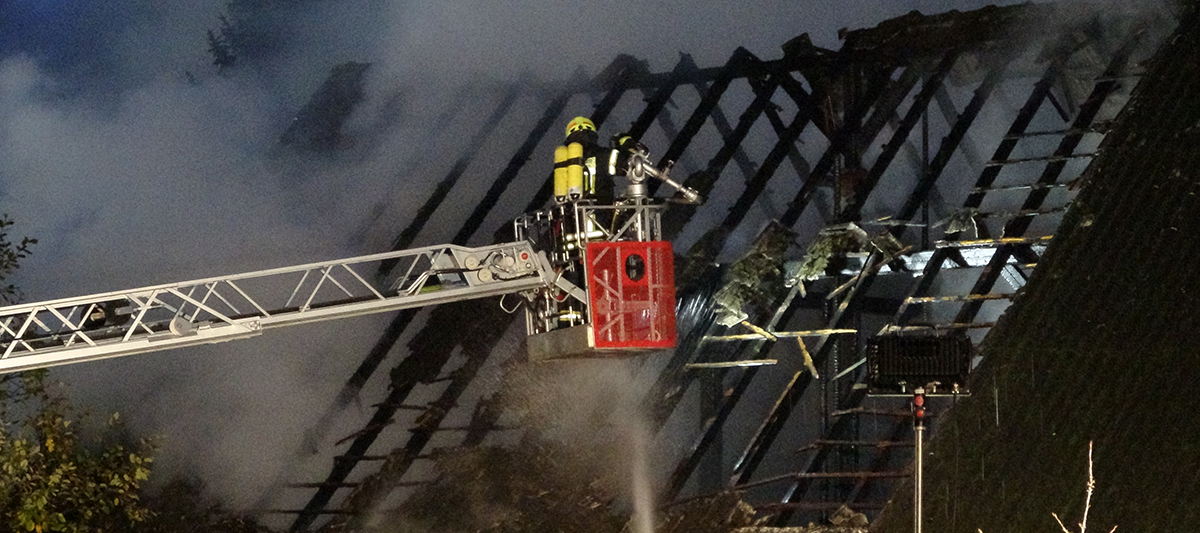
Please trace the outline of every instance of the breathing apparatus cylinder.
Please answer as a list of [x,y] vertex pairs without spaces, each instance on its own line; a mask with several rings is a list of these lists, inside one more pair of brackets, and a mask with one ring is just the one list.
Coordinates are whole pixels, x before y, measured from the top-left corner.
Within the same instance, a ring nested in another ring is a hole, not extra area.
[[583,146],[579,143],[571,143],[566,146],[567,152],[567,192],[569,197],[573,200],[581,198],[583,194],[584,180],[583,155]]
[[557,202],[561,203],[567,201],[568,197],[569,178],[568,177],[568,148],[565,146],[560,146],[555,149],[554,180],[554,195]]

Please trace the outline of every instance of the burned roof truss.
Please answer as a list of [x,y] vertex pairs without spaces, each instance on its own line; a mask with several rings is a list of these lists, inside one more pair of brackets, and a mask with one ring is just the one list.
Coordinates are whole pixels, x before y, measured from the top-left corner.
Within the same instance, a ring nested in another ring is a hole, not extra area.
[[[721,274],[713,264],[741,256],[770,219],[792,233],[800,253],[825,228],[853,224],[876,238],[891,237],[901,248],[874,245],[803,285],[772,287],[744,325],[719,326],[708,307],[681,322],[679,347],[656,366],[644,403],[657,429],[678,417],[691,426],[660,495],[660,502],[729,489],[744,491],[748,501],[777,515],[777,524],[811,520],[844,504],[863,510],[879,509],[897,480],[907,477],[911,432],[900,403],[867,397],[861,360],[866,338],[878,334],[968,335],[978,343],[1033,269],[1067,208],[1084,169],[1138,78],[1139,64],[1153,53],[1167,21],[1116,13],[1089,13],[1049,27],[1040,21],[1061,19],[1053,6],[1024,5],[931,16],[912,14],[845,35],[839,51],[815,47],[803,36],[784,45],[784,57],[767,61],[739,48],[722,67],[700,68],[685,54],[670,71],[654,72],[633,56],[619,56],[596,77],[549,85],[529,82],[475,89],[492,108],[474,111],[473,129],[423,204],[390,243],[395,250],[445,238],[456,244],[508,238],[502,223],[493,235],[479,232],[488,223],[541,207],[551,198],[550,157],[559,126],[573,113],[589,115],[602,130],[629,131],[687,174],[686,184],[712,200],[705,206],[676,206],[664,216],[664,233],[677,244],[680,294],[708,292]],[[512,318],[495,305],[464,303],[396,314],[310,434],[328,468],[322,480],[295,484],[287,471],[258,507],[293,517],[292,531],[354,527],[367,511],[384,506],[421,480],[416,473],[435,448],[477,446],[495,432],[521,432],[501,425],[504,404],[480,378],[485,367],[513,357]],[[358,398],[370,406],[370,419],[349,436],[330,434]],[[446,198],[469,181],[480,182],[477,205],[461,220]],[[479,148],[496,144],[511,154],[498,165],[485,168]],[[388,357],[403,338],[409,349],[394,362]],[[452,220],[453,236],[440,234],[436,220]],[[738,362],[778,360],[775,366],[740,366]],[[453,123],[458,109],[447,109],[439,123]]]

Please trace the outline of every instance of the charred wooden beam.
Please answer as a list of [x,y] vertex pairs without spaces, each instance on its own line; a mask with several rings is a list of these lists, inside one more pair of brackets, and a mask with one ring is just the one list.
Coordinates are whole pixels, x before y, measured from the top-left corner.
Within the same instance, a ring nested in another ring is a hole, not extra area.
[[674,92],[680,85],[680,78],[686,72],[693,71],[696,67],[684,53],[683,53],[668,77],[664,79],[661,84],[644,90],[648,92],[652,89],[653,93],[648,95],[645,101],[646,105],[636,119],[631,123],[628,133],[636,138],[641,138],[668,104]]
[[347,515],[353,512],[337,509],[320,509],[315,511],[306,509],[259,509],[247,511],[247,514],[254,515],[282,514],[307,515],[311,514],[324,515]]
[[[898,125],[891,138],[884,146],[883,150],[873,164],[864,181],[853,188],[851,200],[838,215],[841,222],[855,221],[860,217],[861,211],[870,193],[874,189],[913,129],[927,111],[928,105],[942,85],[945,78],[958,59],[960,51],[952,50],[945,54],[940,62],[926,78],[925,84],[915,97],[904,117]],[[910,218],[911,213],[900,218]]]
[[[1070,129],[1081,130],[1090,126],[1106,101],[1118,89],[1118,83],[1112,79],[1095,83],[1092,91],[1081,106]],[[1014,251],[1014,245],[1005,245],[999,248],[972,288],[970,294],[984,294],[990,292]],[[1133,32],[1112,57],[1103,74],[1102,78],[1110,78],[1125,68],[1133,51],[1143,36],[1143,32]],[[1042,184],[1056,183],[1065,167],[1065,160],[1048,162],[1037,183]],[[1009,221],[1004,228],[1004,236],[1023,237],[1032,222],[1030,217],[1020,217]],[[1055,151],[1054,157],[1071,155],[1083,137],[1082,133],[1064,135]],[[982,307],[982,302],[970,301],[964,303],[953,322],[972,323]],[[1032,189],[1022,207],[1023,210],[1039,210],[1049,193],[1049,189]]]
[[[791,75],[787,74],[781,77],[782,81],[781,86],[798,106],[812,106],[812,97],[808,93]],[[794,141],[788,148],[787,158],[796,176],[807,176],[811,171],[811,167],[797,147]],[[787,127],[780,115],[779,110],[772,106],[765,109],[765,114],[776,135],[782,138],[785,134]]]
[[[749,482],[756,469],[765,457],[769,449],[781,431],[788,418],[813,379],[807,371],[802,370],[795,373],[769,412],[766,418],[752,437],[746,449],[734,463],[734,485],[741,485]],[[842,328],[857,309],[858,296],[866,293],[875,279],[875,263],[885,259],[873,253],[857,284],[851,288],[829,317],[827,328]],[[829,336],[819,339],[815,347],[809,349],[816,364],[822,364],[829,354],[833,345],[827,342]]]
[[708,119],[733,80],[737,77],[735,73],[746,65],[760,62],[751,53],[743,48],[738,48],[731,56],[724,67],[714,79],[699,103],[658,162],[658,167],[662,168],[668,161],[674,161],[679,159],[703,125]]
[[1016,295],[1008,294],[986,293],[988,294],[981,294],[949,295],[918,297],[910,297],[905,300],[905,304],[926,304],[942,302],[986,301],[991,300],[1010,300]]
[[[860,131],[861,124],[869,111],[885,92],[890,95],[902,93],[907,94],[918,77],[901,75],[900,79],[895,81],[891,79],[892,69],[885,69],[866,81],[868,88],[863,98],[854,105],[830,139],[830,145],[805,180],[800,190],[789,203],[786,211],[780,218],[780,222],[789,227],[794,226],[799,219],[815,192],[825,181],[825,177],[834,167],[839,157],[873,139],[877,131],[872,133]],[[886,121],[879,124],[880,130]]]
[[286,488],[347,488],[353,488],[359,486],[359,483],[352,482],[332,483],[314,483],[298,482],[296,483],[289,483],[282,485]]
[[[738,226],[765,189],[766,185],[786,156],[794,149],[796,141],[815,115],[815,106],[810,100],[803,103],[800,107],[792,121],[782,133],[775,145],[765,158],[752,178],[747,183],[742,193],[729,209],[727,215],[720,225],[724,228],[733,228]],[[751,122],[743,119],[742,123]],[[745,128],[748,133],[749,125]]]
[[[432,348],[426,348],[426,352],[439,352],[438,356],[448,359],[453,349],[461,342],[466,360],[433,404],[440,405],[454,405],[468,387],[490,354],[492,345],[503,335],[505,328],[494,327],[508,316],[497,307],[469,303],[441,306],[430,320],[429,335],[439,329],[470,324],[468,332],[452,341]],[[471,431],[480,429],[471,427],[445,427],[441,425],[450,411],[446,409],[436,409],[425,412],[420,423],[409,429],[410,435],[404,446],[390,452],[378,472],[363,479],[359,487],[343,502],[342,507],[363,514],[376,507],[397,485],[436,433],[443,431]],[[413,340],[414,345],[428,345],[429,341],[418,338]],[[355,515],[345,518],[347,524],[355,524]],[[343,519],[335,519],[335,528]]]
[[894,447],[911,447],[915,446],[915,442],[911,441],[879,441],[857,440],[840,440],[818,439],[805,446],[798,449],[800,452],[820,449],[827,447],[837,447],[870,448],[880,449]]
[[[661,501],[671,501],[677,496],[700,463],[704,455],[712,444],[717,441],[724,424],[757,375],[758,367],[737,368],[740,373],[732,386],[726,388],[720,396],[718,404],[710,409],[708,415],[702,423],[700,435],[687,450],[682,460],[677,464],[660,495]],[[799,290],[793,288],[778,307],[776,312],[767,323],[768,329],[778,323],[788,323],[793,315],[798,309],[796,296]],[[750,342],[751,348],[744,351],[763,355],[768,345],[763,339]],[[679,398],[687,382],[677,384],[673,392]]]
[[[1059,61],[1051,61],[1051,66],[1046,69],[1041,78],[1035,84],[1025,102],[1016,115],[1006,134],[997,147],[990,160],[996,161],[1009,159],[1021,136],[1026,130],[1049,93],[1056,75],[1056,65]],[[964,203],[964,208],[978,209],[984,198],[984,194],[995,182],[1003,166],[987,166],[983,171],[974,186],[973,190]],[[1060,51],[1056,55],[1060,57],[1066,52]]]
[[1096,156],[1096,153],[1080,153],[1076,154],[1071,154],[1044,156],[988,161],[984,166],[991,167],[1027,163],[1040,162],[1063,163],[1072,159],[1087,158],[1092,158]]
[[[631,89],[632,80],[646,77],[640,76],[641,70],[640,62],[631,56],[620,55],[607,67],[606,71],[618,72],[617,77],[609,83],[610,87],[594,108],[590,118],[595,124],[597,128],[601,126],[626,92]],[[553,195],[553,179],[546,179],[522,211],[529,212],[543,208]]]
[[[560,119],[562,113],[573,94],[572,90],[568,89],[560,92],[547,106],[538,121],[485,194],[483,198],[467,218],[462,227],[452,240],[454,244],[466,245],[479,229],[488,215],[496,205],[502,195],[516,178],[527,162],[533,159],[533,153],[544,137]],[[549,176],[547,182],[551,181]]]
[[[1144,35],[1140,30],[1132,33],[1114,54],[1101,77],[1102,80],[1095,83],[1091,92],[1080,108],[1070,128],[1077,132],[1064,135],[1052,156],[1063,158],[1082,155],[1074,153],[1085,134],[1078,131],[1090,128],[1104,105],[1120,85],[1117,81],[1109,79],[1124,70],[1132,54]],[[1037,181],[1038,184],[1051,184],[1057,182],[1066,165],[1066,160],[1053,160],[1048,164]],[[1035,210],[1041,207],[1049,193],[1048,189],[1040,188],[1031,190],[1021,209],[1026,210]],[[1005,227],[1005,235],[1021,236],[1028,229],[1030,221],[1026,219],[1018,219],[1009,222]]]
[[[737,368],[741,373],[735,385],[727,390],[721,397],[720,402],[702,423],[701,435],[689,449],[682,460],[678,463],[663,491],[662,497],[667,501],[674,498],[695,470],[709,446],[717,440],[717,436],[728,416],[750,385],[757,371],[757,367]],[[690,381],[686,376],[681,380],[665,370],[654,387],[649,397],[656,402],[655,412],[666,413],[670,412]],[[794,306],[795,288],[790,295],[785,297],[768,326],[772,327],[781,320],[785,323],[798,308]],[[870,93],[868,100],[873,100],[882,94],[892,71],[886,70],[869,85],[875,88]],[[677,349],[671,363],[682,367],[695,356],[691,350]],[[786,141],[782,138],[772,152],[776,159],[782,159],[794,142],[794,138]],[[907,93],[911,87],[902,75],[902,81],[888,94]],[[861,118],[871,106],[867,103],[860,103],[856,112]],[[765,343],[758,341],[745,351],[752,352],[763,350]],[[845,129],[843,135],[849,143],[849,129]],[[665,420],[665,415],[657,415],[655,420]],[[749,356],[738,359],[753,359],[762,357]],[[785,215],[784,224],[793,224],[794,220],[789,222]],[[801,117],[797,116],[792,125],[800,122]],[[772,166],[779,165],[777,160]]]
[[800,502],[780,503],[751,504],[754,509],[762,513],[774,513],[802,511],[826,511],[835,510],[846,505],[855,510],[869,510],[874,511],[881,510],[887,505],[888,501],[856,501],[849,505],[843,501],[818,502],[814,501],[804,501]]
[[[409,225],[393,240],[391,250],[403,250],[411,247],[417,236],[456,185],[477,154],[476,147],[482,145],[491,135],[511,109],[522,91],[522,85],[518,83],[512,85],[489,116],[484,120],[450,170],[435,187],[433,192],[417,211]],[[385,260],[380,263],[378,276],[385,276],[396,264],[396,260]]]
[[[892,428],[888,435],[889,442],[897,445],[883,447],[868,467],[868,471],[881,471],[886,468],[894,449],[915,446],[915,441],[898,441],[910,426],[909,415],[891,419]],[[781,505],[803,504],[805,496],[810,492],[813,479],[796,479],[787,489],[784,497],[779,500]],[[853,487],[842,500],[843,504],[858,509],[867,508],[858,499],[869,483],[889,482],[897,478],[857,478]],[[825,436],[835,439],[850,432],[852,416],[841,415],[836,422],[827,429]],[[829,447],[824,447],[811,457],[803,471],[814,472],[829,460]],[[803,506],[792,509],[784,508],[782,512],[772,520],[776,526],[788,523],[796,511],[803,510]],[[859,404],[865,395],[857,392],[848,398],[843,404]],[[860,410],[856,414],[866,414],[859,408],[855,408]]]
[[[909,197],[899,211],[898,219],[907,220],[916,216],[919,208],[927,203],[934,186],[954,154],[959,151],[968,131],[1001,79],[1008,61],[1004,61],[1001,65],[993,68],[977,88],[970,102],[961,114],[957,115],[950,131],[940,144],[937,152],[924,171]],[[899,239],[903,236],[905,227],[897,227],[892,230],[893,236]]]
[[788,481],[793,481],[803,479],[850,479],[879,478],[898,479],[911,477],[912,473],[908,471],[858,471],[856,472],[797,472],[775,476],[752,482],[736,485],[734,490],[744,490],[756,487]]

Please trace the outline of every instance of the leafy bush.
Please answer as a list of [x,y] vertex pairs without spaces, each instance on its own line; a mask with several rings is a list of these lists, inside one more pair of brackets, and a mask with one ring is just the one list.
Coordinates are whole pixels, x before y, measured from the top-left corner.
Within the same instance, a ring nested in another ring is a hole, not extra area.
[[150,513],[140,502],[138,494],[143,482],[148,479],[155,445],[152,439],[142,439],[132,446],[124,445],[118,414],[112,414],[103,437],[85,443],[77,433],[82,417],[75,413],[63,396],[47,383],[45,370],[0,376],[0,518],[0,526],[8,531],[65,532],[124,531],[147,519]]
[[[13,221],[6,215],[0,215],[0,280],[6,280],[19,266],[19,260],[29,255],[29,246],[37,243],[37,240],[24,237],[19,244],[8,241],[8,229],[13,225]],[[1,283],[0,288],[0,303],[9,304],[14,303],[19,297],[19,292],[12,283]]]

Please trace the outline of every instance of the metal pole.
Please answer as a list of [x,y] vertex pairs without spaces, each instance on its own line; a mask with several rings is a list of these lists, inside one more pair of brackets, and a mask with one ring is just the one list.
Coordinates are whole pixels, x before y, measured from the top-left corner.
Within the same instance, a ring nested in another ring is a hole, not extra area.
[[[923,179],[928,179],[929,173],[929,133],[928,114],[927,110],[922,116],[922,148],[923,154],[921,174]],[[930,250],[930,237],[929,202],[927,197],[922,205],[923,222],[922,233],[922,250]]]
[[913,403],[914,428],[915,436],[915,460],[913,504],[914,508],[914,533],[922,533],[922,500],[923,466],[923,435],[925,428],[924,388],[918,388],[914,390]]

